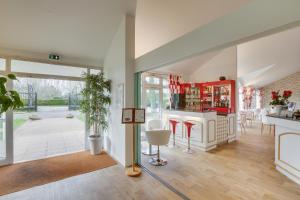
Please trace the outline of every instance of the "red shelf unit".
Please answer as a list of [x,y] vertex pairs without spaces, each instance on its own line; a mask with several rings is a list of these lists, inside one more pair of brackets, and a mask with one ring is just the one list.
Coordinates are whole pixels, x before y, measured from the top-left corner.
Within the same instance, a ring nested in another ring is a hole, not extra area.
[[213,110],[218,112],[219,113],[235,113],[235,81],[233,80],[223,80],[225,81],[220,81],[201,83],[200,91],[203,109],[206,110]]
[[184,94],[184,98],[185,108],[187,109],[196,110],[200,110],[201,108],[201,91],[200,93],[201,88],[201,84],[199,83],[184,83],[182,84],[181,85],[181,93]]

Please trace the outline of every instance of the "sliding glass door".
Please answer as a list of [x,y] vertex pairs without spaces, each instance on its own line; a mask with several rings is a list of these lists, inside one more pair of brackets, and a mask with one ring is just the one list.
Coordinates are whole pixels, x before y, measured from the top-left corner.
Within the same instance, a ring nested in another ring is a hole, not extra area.
[[24,105],[23,109],[5,112],[0,118],[0,166],[28,160],[38,159],[55,155],[69,153],[88,149],[87,146],[89,131],[86,125],[86,116],[82,114],[78,111],[80,99],[79,93],[84,84],[81,77],[83,72],[95,74],[100,72],[102,69],[92,69],[81,67],[76,67],[25,61],[7,58],[0,58],[0,74],[3,75],[10,73],[17,75],[18,81],[8,81],[7,85],[7,89],[11,90],[13,88],[19,92]]

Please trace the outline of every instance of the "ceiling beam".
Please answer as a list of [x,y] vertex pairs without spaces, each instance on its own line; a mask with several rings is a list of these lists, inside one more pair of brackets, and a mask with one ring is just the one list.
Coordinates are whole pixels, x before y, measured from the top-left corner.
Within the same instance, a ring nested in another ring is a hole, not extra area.
[[253,1],[242,7],[236,11],[225,16],[206,25],[202,26],[195,30],[140,57],[136,59],[136,72],[151,70],[157,68],[177,62],[188,58],[215,50],[222,49],[261,37],[285,30],[300,25],[300,0],[254,0]]
[[42,63],[67,66],[84,68],[101,69],[103,68],[103,62],[95,61],[91,61],[90,59],[78,58],[71,57],[62,55],[60,55],[61,59],[57,61],[48,59],[49,54],[43,53],[37,53],[18,50],[9,49],[0,47],[0,58],[10,58],[12,59],[25,61]]

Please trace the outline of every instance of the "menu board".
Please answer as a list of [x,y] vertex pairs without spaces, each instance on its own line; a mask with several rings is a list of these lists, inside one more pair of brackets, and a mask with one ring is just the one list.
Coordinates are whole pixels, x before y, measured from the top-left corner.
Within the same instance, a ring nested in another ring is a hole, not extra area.
[[134,117],[135,115],[135,121],[134,119],[135,123],[145,123],[145,109],[135,109],[135,113]]
[[145,109],[126,108],[123,108],[122,113],[122,122],[123,124],[132,123],[145,123]]

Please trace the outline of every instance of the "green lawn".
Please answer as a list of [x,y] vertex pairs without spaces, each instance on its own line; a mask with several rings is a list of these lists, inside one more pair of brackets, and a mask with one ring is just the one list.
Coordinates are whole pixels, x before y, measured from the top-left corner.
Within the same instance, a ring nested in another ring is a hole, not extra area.
[[20,127],[27,121],[27,119],[23,119],[19,118],[21,119],[14,119],[13,125],[14,129],[14,130],[18,130],[16,129]]

